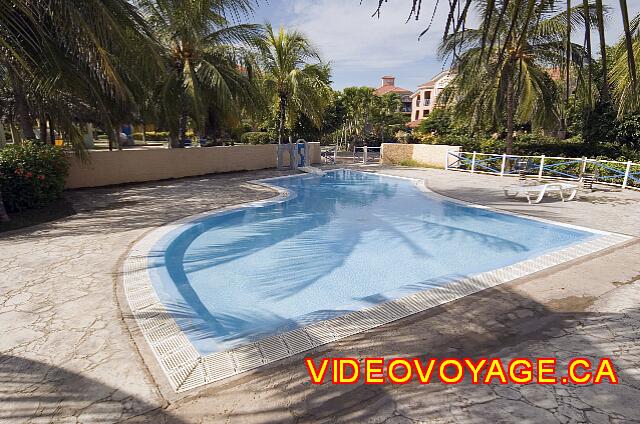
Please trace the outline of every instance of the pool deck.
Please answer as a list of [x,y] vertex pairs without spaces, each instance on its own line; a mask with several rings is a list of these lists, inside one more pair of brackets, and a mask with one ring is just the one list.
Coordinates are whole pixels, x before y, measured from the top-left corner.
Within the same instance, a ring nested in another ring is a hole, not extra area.
[[79,213],[61,220],[0,235],[0,422],[170,422],[183,423],[234,422],[462,422],[485,423],[517,419],[532,422],[613,422],[640,421],[640,268],[640,192],[608,190],[582,196],[575,202],[545,201],[537,206],[504,198],[501,188],[515,179],[427,169],[365,167],[369,170],[426,180],[429,188],[443,195],[514,212],[637,237],[620,247],[490,289],[385,326],[326,345],[307,354],[315,358],[330,356],[484,357],[554,356],[562,360],[574,356],[611,357],[621,379],[620,385],[494,386],[453,385],[311,386],[300,355],[184,394],[173,394],[143,343],[122,302],[121,261],[131,245],[154,227],[197,213],[274,196],[273,191],[247,183],[252,180],[283,174],[275,171],[247,172],[110,188],[70,191],[67,196]]

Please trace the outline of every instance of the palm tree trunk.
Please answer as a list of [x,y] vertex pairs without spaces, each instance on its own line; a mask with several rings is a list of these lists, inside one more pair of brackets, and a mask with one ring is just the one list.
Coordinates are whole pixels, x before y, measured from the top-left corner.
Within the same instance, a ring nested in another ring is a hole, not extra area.
[[588,65],[588,70],[587,93],[589,101],[589,109],[591,109],[593,102],[593,91],[592,87],[593,83],[593,59],[592,55],[591,34],[591,24],[590,13],[589,0],[583,0],[583,9],[585,24],[585,37],[587,53]]
[[596,0],[596,10],[598,18],[598,29],[599,35],[601,56],[603,72],[603,80],[601,88],[601,99],[606,102],[610,99],[608,82],[607,61],[605,31],[604,19],[603,4],[602,0]]
[[0,149],[1,149],[6,146],[7,142],[6,137],[4,124],[0,118]]
[[49,127],[50,139],[50,143],[51,145],[55,145],[55,135],[54,124],[50,116],[49,118]]
[[282,144],[284,136],[284,130],[286,115],[286,102],[287,100],[286,95],[281,93],[280,95],[279,104],[278,128],[278,144]]
[[628,62],[629,72],[631,79],[631,87],[633,92],[635,92],[637,86],[636,75],[636,67],[634,54],[633,47],[633,40],[629,25],[629,18],[627,4],[626,0],[620,0],[621,11],[622,13],[624,31]]
[[571,0],[567,0],[567,25],[566,40],[565,73],[565,100],[568,105],[570,98],[570,76],[571,54],[571,34],[572,30],[571,19]]
[[8,215],[2,199],[2,195],[0,191],[0,222],[9,222],[10,220],[9,216]]
[[177,146],[174,147],[180,147],[180,148],[184,147],[184,141],[186,137],[187,127],[188,118],[186,113],[182,112],[180,115],[179,121],[178,136]]
[[41,112],[39,116],[39,123],[40,131],[39,138],[41,143],[43,144],[47,144],[47,128],[46,117],[44,112]]
[[509,77],[507,85],[506,102],[507,113],[506,120],[506,131],[507,131],[505,143],[505,153],[508,155],[512,154],[513,148],[514,119],[515,111],[515,95],[512,82]]
[[15,100],[15,109],[22,134],[22,139],[36,139],[33,127],[34,123],[29,112],[29,109],[23,87],[18,77],[12,75],[11,78]]

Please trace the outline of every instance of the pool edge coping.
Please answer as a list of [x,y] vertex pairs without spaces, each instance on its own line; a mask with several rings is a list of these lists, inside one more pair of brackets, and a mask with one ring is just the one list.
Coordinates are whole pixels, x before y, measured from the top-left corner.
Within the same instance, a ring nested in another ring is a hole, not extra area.
[[337,168],[325,172],[349,171],[368,173],[412,181],[421,192],[467,206],[590,232],[599,236],[501,268],[458,280],[453,280],[444,286],[421,291],[357,311],[272,336],[228,350],[201,356],[159,300],[149,276],[146,257],[153,246],[164,236],[175,229],[204,217],[218,215],[241,209],[288,201],[294,197],[291,191],[270,183],[285,178],[314,178],[314,175],[297,174],[247,181],[275,190],[278,194],[271,198],[243,203],[193,215],[151,230],[132,245],[122,263],[123,293],[135,322],[174,392],[181,393],[255,369],[341,339],[360,333],[461,298],[612,247],[631,240],[632,236],[588,228],[502,210],[444,196],[428,188],[425,179],[412,178],[376,172],[366,172],[344,168]]

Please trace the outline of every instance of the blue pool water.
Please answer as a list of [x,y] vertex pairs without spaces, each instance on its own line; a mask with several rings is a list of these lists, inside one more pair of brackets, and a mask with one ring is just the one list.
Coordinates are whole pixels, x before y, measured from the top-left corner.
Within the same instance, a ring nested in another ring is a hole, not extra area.
[[421,192],[412,181],[352,171],[339,170],[321,177],[308,175],[279,179],[271,183],[292,191],[293,196],[283,202],[273,202],[198,219],[170,233],[157,243],[150,256],[152,282],[161,300],[202,355],[231,348],[255,340],[443,284],[449,281],[509,265],[593,237],[591,233],[458,204]]

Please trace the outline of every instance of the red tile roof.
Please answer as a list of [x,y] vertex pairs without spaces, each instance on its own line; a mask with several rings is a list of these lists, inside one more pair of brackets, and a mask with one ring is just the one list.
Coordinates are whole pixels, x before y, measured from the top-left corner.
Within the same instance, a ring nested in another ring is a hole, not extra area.
[[394,86],[386,85],[388,86],[382,86],[374,90],[374,94],[379,96],[393,92],[393,93],[404,94],[409,94],[413,93],[409,90],[402,88]]

